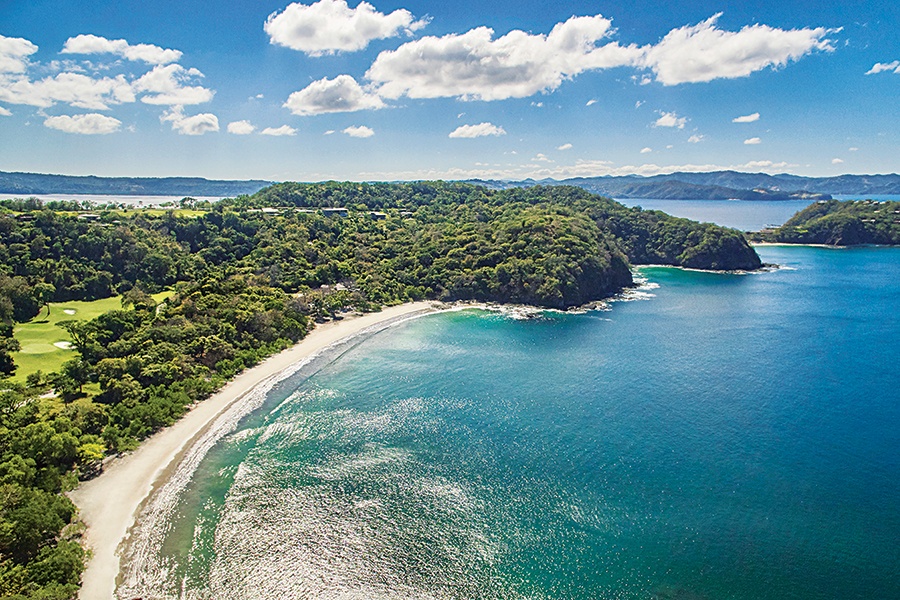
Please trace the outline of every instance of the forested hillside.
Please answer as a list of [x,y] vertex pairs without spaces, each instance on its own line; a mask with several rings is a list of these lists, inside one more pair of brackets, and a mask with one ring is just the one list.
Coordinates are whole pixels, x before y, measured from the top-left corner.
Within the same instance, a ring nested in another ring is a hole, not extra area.
[[[53,211],[33,202],[6,202],[0,221],[0,371],[8,374],[15,370],[13,324],[31,319],[51,301],[96,299],[121,294],[123,307],[92,320],[63,323],[78,354],[57,373],[32,373],[23,387],[6,380],[0,393],[0,598],[71,598],[77,588],[84,556],[71,521],[75,507],[60,493],[96,470],[104,454],[130,449],[152,432],[177,420],[192,403],[205,398],[237,373],[305,336],[312,323],[347,309],[368,310],[413,299],[500,301],[566,308],[603,298],[631,285],[631,264],[652,263],[716,269],[755,269],[760,260],[737,231],[626,207],[576,188],[554,187],[493,191],[471,185],[439,183],[391,184],[280,184],[254,194],[216,203],[209,211],[100,211],[89,215],[58,204]],[[174,294],[158,306],[149,295],[168,287]]]
[[865,201],[825,201],[812,204],[792,217],[782,227],[753,234],[752,239],[758,241],[849,246],[865,244],[895,245],[900,244],[900,202]]

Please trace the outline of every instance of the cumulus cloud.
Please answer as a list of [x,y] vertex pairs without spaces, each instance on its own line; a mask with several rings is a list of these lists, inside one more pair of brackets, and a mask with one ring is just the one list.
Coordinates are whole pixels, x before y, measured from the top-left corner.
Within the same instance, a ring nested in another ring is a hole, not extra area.
[[372,129],[366,126],[352,126],[345,128],[342,132],[347,135],[351,137],[362,138],[366,138],[371,137],[376,133]]
[[884,72],[891,72],[900,74],[900,61],[896,60],[889,63],[876,63],[870,70],[865,73],[867,75],[876,74]]
[[191,116],[184,116],[183,107],[179,105],[173,107],[164,113],[160,118],[161,122],[172,122],[172,129],[182,135],[188,135],[195,136],[202,135],[208,132],[215,132],[219,131],[219,126],[218,119],[214,114],[208,113],[202,113]]
[[648,147],[645,147],[640,150],[641,155],[642,154],[652,153],[652,148]]
[[236,135],[248,135],[254,132],[256,128],[247,120],[233,121],[227,125],[227,132]]
[[654,127],[665,127],[683,129],[687,121],[687,117],[678,117],[675,112],[659,112],[660,116],[653,124]]
[[147,44],[130,45],[125,39],[112,40],[99,36],[88,34],[69,38],[65,43],[61,54],[113,54],[129,60],[138,61],[156,65],[168,64],[178,61],[182,55],[180,51],[172,49],[164,49],[158,46]]
[[689,143],[698,143],[705,139],[705,136],[701,134],[694,134],[689,137],[688,140]]
[[90,135],[110,134],[119,130],[122,122],[112,117],[95,113],[71,115],[66,115],[49,117],[44,121],[44,125],[49,128],[54,129],[68,133]]
[[558,149],[556,150],[563,151],[568,150],[573,148],[573,145],[570,143],[566,143],[556,148]]
[[404,9],[399,9],[389,14],[380,13],[370,4],[363,1],[355,8],[350,8],[345,0],[320,0],[312,4],[291,3],[281,12],[274,12],[267,18],[264,28],[272,43],[317,56],[345,51],[356,51],[364,49],[371,41],[398,36],[403,33],[409,34],[425,26],[428,20],[416,20],[410,12]]
[[350,75],[340,75],[333,79],[325,78],[315,81],[302,90],[292,93],[284,105],[294,114],[301,116],[341,112],[351,112],[384,108],[384,103],[378,95],[364,90]]
[[260,133],[260,135],[275,136],[277,137],[282,136],[293,136],[297,134],[297,130],[292,127],[288,125],[283,125],[276,128],[271,127],[263,129]]
[[843,160],[839,158],[833,158],[831,162],[832,164],[836,164],[835,165],[844,163],[844,160]]
[[405,95],[411,98],[457,97],[462,99],[493,100],[527,97],[539,92],[556,90],[564,80],[588,70],[602,69],[635,63],[641,56],[641,50],[635,45],[624,47],[614,42],[597,45],[611,33],[611,21],[599,15],[573,18],[554,26],[549,34],[530,34],[516,29],[494,40],[494,31],[487,27],[479,27],[461,34],[451,34],[440,37],[429,36],[403,44],[395,50],[381,52],[365,76],[379,86],[379,93],[386,98],[398,98]]
[[7,78],[0,76],[0,101],[46,108],[60,102],[79,108],[98,110],[107,110],[112,105],[135,101],[135,95],[131,85],[122,75],[113,78],[105,77],[96,79],[82,74],[66,72],[34,82],[27,77]]
[[738,32],[723,31],[715,26],[720,13],[696,25],[680,27],[671,31],[658,43],[647,48],[639,64],[654,71],[657,80],[665,85],[674,85],[685,83],[707,82],[715,79],[744,77],[768,67],[782,67],[816,50],[833,51],[832,41],[824,37],[835,31],[822,28],[810,28],[785,30],[757,24],[744,27]]
[[757,145],[761,143],[761,139],[758,137],[751,137],[753,138],[745,139],[743,143],[746,145]]
[[28,40],[21,38],[13,38],[0,35],[0,73],[24,73],[28,64],[27,60],[29,56],[37,52],[38,46]]
[[749,123],[753,122],[758,121],[760,117],[760,113],[756,112],[758,113],[753,113],[748,115],[736,117],[737,118],[732,119],[732,123]]
[[[822,28],[785,30],[757,24],[735,32],[722,30],[716,26],[719,14],[698,24],[673,29],[656,44],[641,46],[607,40],[612,33],[611,21],[601,15],[573,17],[555,25],[549,34],[533,34],[515,30],[495,39],[493,29],[479,27],[460,34],[451,34],[440,37],[428,36],[403,44],[395,50],[381,52],[365,76],[379,87],[379,93],[385,98],[422,98],[455,97],[466,100],[498,100],[524,97],[557,89],[562,82],[584,72],[625,66],[652,71],[657,81],[667,85],[742,77],[769,67],[781,67],[814,51],[831,51],[835,48],[826,36],[835,31]],[[650,83],[652,76],[633,77],[642,84]]]
[[503,128],[488,122],[484,122],[476,125],[462,125],[450,133],[448,137],[453,138],[474,138],[488,136],[498,136],[507,134]]
[[10,111],[4,107],[0,106],[0,116],[10,116],[12,115],[11,111]]
[[201,86],[188,86],[183,85],[203,76],[201,72],[195,68],[187,69],[177,64],[158,65],[134,82],[133,87],[135,92],[147,93],[140,100],[145,103],[156,105],[193,105],[208,102],[213,98],[214,92]]

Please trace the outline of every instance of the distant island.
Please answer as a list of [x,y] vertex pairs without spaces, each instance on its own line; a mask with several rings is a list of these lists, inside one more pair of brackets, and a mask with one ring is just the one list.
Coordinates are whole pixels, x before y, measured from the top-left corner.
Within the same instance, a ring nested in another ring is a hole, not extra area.
[[900,245],[900,202],[866,200],[841,202],[833,200],[814,203],[796,214],[780,227],[760,231],[749,234],[751,240],[757,242],[766,242],[831,245],[836,246],[871,245]]
[[[873,195],[900,194],[900,175],[845,175],[823,178],[804,177],[787,174],[746,173],[734,171],[717,171],[701,173],[680,172],[646,177],[637,175],[533,180],[468,180],[464,182],[495,189],[565,185],[579,187],[593,193],[615,198],[642,199],[738,200],[759,201],[808,199],[813,200],[829,200],[836,194]],[[227,181],[198,178],[165,178],[73,176],[29,173],[0,172],[0,194],[19,197],[37,194],[64,194],[233,197],[254,193],[274,183],[261,180]]]
[[252,194],[273,183],[261,180],[231,181],[184,177],[167,177],[163,178],[141,177],[113,177],[79,176],[9,172],[0,172],[0,194],[19,197],[31,195],[60,194],[143,196],[198,196],[231,197],[246,194]]

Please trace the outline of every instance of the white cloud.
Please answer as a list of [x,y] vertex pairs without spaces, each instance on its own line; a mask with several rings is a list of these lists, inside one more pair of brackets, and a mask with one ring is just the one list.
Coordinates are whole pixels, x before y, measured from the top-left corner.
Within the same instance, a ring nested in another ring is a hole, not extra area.
[[760,113],[759,112],[737,117],[731,120],[734,123],[749,123],[753,122],[758,121],[760,117]]
[[89,113],[70,116],[66,115],[49,117],[43,122],[46,127],[69,133],[91,135],[114,133],[120,129],[121,121],[115,118],[95,113]]
[[678,117],[675,112],[664,112],[660,111],[660,116],[653,124],[654,127],[665,127],[683,129],[687,121],[687,117]]
[[785,162],[784,161],[778,162],[767,160],[762,160],[760,161],[750,161],[741,165],[737,165],[729,168],[735,169],[752,170],[782,170],[786,168],[796,167],[798,165]]
[[271,127],[263,129],[260,133],[260,135],[275,136],[293,136],[297,134],[297,130],[293,128],[288,125],[283,125],[276,128]]
[[208,132],[215,132],[219,131],[219,125],[217,117],[213,114],[209,113],[202,113],[191,116],[184,115],[182,106],[174,106],[160,117],[161,122],[172,122],[172,129],[183,135],[189,135],[193,136],[202,135]]
[[592,105],[597,103],[599,101],[595,99],[590,99],[586,104],[585,106],[592,106]]
[[857,147],[852,147],[848,148],[848,151],[853,152],[855,152],[859,150],[859,148]]
[[125,39],[112,40],[102,37],[88,34],[76,36],[67,40],[61,52],[63,54],[102,54],[107,53],[116,55],[129,60],[140,61],[156,65],[168,64],[178,61],[182,55],[180,51],[172,49],[164,49],[158,46],[147,44],[130,45]]
[[761,139],[758,137],[751,137],[753,138],[745,139],[743,143],[743,144],[748,145],[757,145],[761,143]]
[[142,97],[141,101],[148,104],[159,105],[192,105],[211,101],[215,92],[201,86],[188,86],[182,85],[204,75],[198,70],[193,68],[187,69],[177,64],[164,65],[158,65],[134,82],[133,87],[135,92],[150,94]]
[[38,46],[27,40],[22,38],[13,38],[0,35],[0,73],[24,73],[28,63],[26,58],[38,51]]
[[824,38],[828,34],[835,31],[822,28],[785,30],[757,24],[746,26],[737,32],[724,31],[715,27],[720,13],[701,23],[672,30],[656,45],[645,47],[641,65],[652,70],[656,74],[656,79],[665,85],[711,81],[715,79],[744,77],[768,67],[782,67],[791,61],[795,61],[815,50],[834,51],[832,41]]
[[11,111],[10,111],[4,107],[0,106],[0,116],[10,116],[12,115]]
[[641,155],[642,154],[652,153],[652,148],[648,147],[645,147],[640,150]]
[[330,135],[332,135],[337,132],[334,130],[328,130],[324,132],[323,135],[327,136]]
[[476,125],[462,125],[449,134],[449,138],[474,138],[488,136],[498,136],[506,134],[505,130],[501,127],[492,124],[488,122],[484,122]]
[[689,143],[698,143],[704,140],[705,136],[701,134],[694,134],[689,137],[688,140]]
[[416,20],[408,10],[400,9],[388,14],[379,13],[371,4],[363,1],[351,10],[345,0],[320,0],[310,5],[292,3],[281,12],[272,13],[267,19],[264,28],[272,43],[304,52],[312,56],[318,56],[344,51],[356,51],[364,49],[371,41],[398,36],[402,33],[411,33],[425,26],[428,20]]
[[644,103],[645,105],[645,101],[639,100],[635,102],[635,109],[640,108]]
[[844,160],[843,160],[839,158],[833,158],[831,162],[832,164],[836,164],[835,165],[844,163]]
[[889,63],[876,63],[870,70],[865,73],[867,75],[876,74],[884,72],[891,72],[900,74],[900,61],[896,60]]
[[566,143],[556,148],[558,149],[556,150],[563,151],[568,150],[573,148],[573,145],[570,143]]
[[16,104],[22,104],[44,108],[50,107],[59,102],[68,104],[75,107],[96,110],[107,110],[111,105],[134,102],[135,96],[132,87],[121,74],[115,78],[105,77],[97,79],[78,73],[61,73],[53,77],[48,77],[38,81],[33,81],[25,77],[12,78],[0,76],[0,101]]
[[538,153],[538,154],[530,160],[533,162],[545,162],[550,163],[554,162],[545,155],[542,153]]
[[352,126],[345,128],[342,132],[347,135],[351,137],[362,138],[366,138],[371,137],[376,134],[372,129],[366,126]]
[[479,27],[461,34],[451,34],[441,37],[429,36],[403,44],[395,50],[381,52],[366,74],[367,78],[380,86],[379,93],[386,98],[398,98],[405,95],[411,98],[457,97],[463,99],[492,100],[527,97],[539,92],[556,90],[564,80],[586,71],[633,64],[641,57],[641,50],[635,45],[624,47],[614,42],[599,46],[598,42],[612,33],[610,20],[599,15],[572,18],[554,26],[549,34],[530,34],[516,29],[494,40],[494,30],[487,27]]
[[341,112],[352,112],[362,110],[371,110],[384,108],[384,104],[379,95],[365,91],[350,75],[339,75],[333,79],[325,78],[315,81],[302,90],[292,93],[284,104],[293,114],[301,116]]
[[256,128],[247,120],[241,120],[239,121],[232,122],[227,125],[227,132],[236,135],[248,135],[254,132]]

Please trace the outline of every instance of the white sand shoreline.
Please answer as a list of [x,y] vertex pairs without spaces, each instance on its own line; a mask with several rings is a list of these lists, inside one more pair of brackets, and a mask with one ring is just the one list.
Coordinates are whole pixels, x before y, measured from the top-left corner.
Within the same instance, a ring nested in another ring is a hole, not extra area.
[[110,462],[101,475],[80,485],[69,494],[79,509],[81,518],[87,525],[85,539],[93,554],[83,575],[79,599],[84,600],[111,600],[114,596],[117,576],[120,572],[120,546],[135,523],[138,510],[151,493],[161,484],[182,455],[219,415],[248,395],[256,386],[300,361],[366,329],[394,319],[435,310],[431,302],[416,302],[388,308],[379,312],[318,326],[299,343],[239,375],[213,396],[195,406],[176,423],[145,440],[136,451]]

